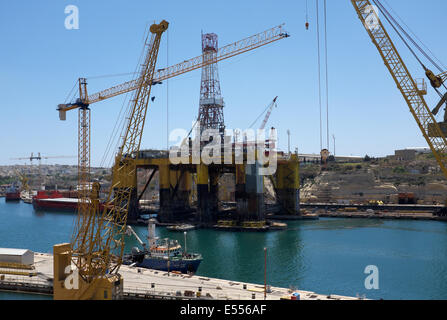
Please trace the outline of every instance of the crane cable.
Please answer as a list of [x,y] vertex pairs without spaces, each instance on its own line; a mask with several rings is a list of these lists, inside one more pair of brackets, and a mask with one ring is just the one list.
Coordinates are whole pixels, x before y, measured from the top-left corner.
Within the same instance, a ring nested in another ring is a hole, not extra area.
[[319,23],[319,8],[318,1],[320,0],[316,0],[316,6],[317,26],[317,40],[318,60],[318,75],[319,95],[319,99],[320,119],[320,150],[323,150],[322,127],[322,108],[321,87],[321,66],[320,45],[320,36],[319,32],[320,28]]
[[[391,15],[387,10],[380,2],[379,0],[372,0],[372,2],[376,4],[380,11],[404,43],[423,68],[424,70],[428,70],[424,64],[419,57],[418,57],[413,49],[404,38],[401,33],[402,32],[414,45],[418,48],[417,44],[414,41],[402,27]],[[420,47],[419,50],[421,50]],[[399,30],[401,31],[400,33]]]
[[76,92],[74,92],[76,87],[78,83],[78,81],[76,81],[74,85],[68,94],[64,102],[67,103],[74,102],[75,98]]
[[[117,150],[120,142],[119,136],[121,136],[124,129],[124,123],[127,118],[125,116],[129,117],[130,109],[130,104],[128,103],[131,93],[127,93],[124,98],[117,118],[116,119],[114,127],[110,136],[100,164],[101,167],[106,166],[111,167],[113,159],[112,146]],[[138,66],[142,63],[145,52],[146,45],[143,45],[138,61],[133,73],[134,75],[138,73]],[[144,32],[142,40],[144,44],[147,42],[149,35],[149,25],[147,24]],[[136,76],[135,79],[139,79]]]
[[326,0],[324,0],[324,27],[325,47],[325,63],[326,91],[326,96],[327,126],[327,150],[331,149],[330,148],[330,144],[329,123],[329,91],[328,70],[328,60],[327,39],[327,9]]
[[405,22],[395,11],[389,4],[386,0],[383,0],[383,1],[391,10],[394,14],[408,30],[421,44],[431,55],[439,64],[442,68],[442,70],[446,70],[447,69],[442,61],[435,56],[435,55],[421,40],[411,29]]
[[[442,73],[444,71],[430,56],[427,52],[422,49],[419,45],[405,30],[399,23],[383,5],[379,0],[372,0],[376,5],[385,18],[394,30],[404,43],[405,45],[410,51],[425,71],[429,70],[417,55],[415,51],[411,47],[402,34],[402,32],[405,36],[428,61],[436,68]],[[442,94],[435,88],[436,92],[442,97]],[[444,83],[443,86],[447,89]]]
[[[404,38],[404,36],[400,33],[402,32],[409,41],[415,46],[417,50],[421,52],[428,61],[442,73],[443,69],[420,47],[417,43],[404,29],[399,23],[382,4],[379,0],[372,0],[376,5],[389,23],[406,46],[425,71],[429,70],[428,69],[418,56],[414,50]],[[440,93],[438,89],[434,88],[435,90],[441,98],[444,96]],[[443,85],[447,90],[447,88],[444,82]]]
[[310,29],[309,28],[308,12],[308,0],[306,0],[305,3],[305,8],[306,12],[305,17],[306,22],[305,23],[306,30]]
[[249,127],[250,128],[252,128],[256,123],[268,110],[271,106],[271,104],[269,104],[256,119]]
[[[169,79],[166,79],[166,149],[169,153]],[[167,30],[166,33],[166,70],[169,66],[169,30]]]

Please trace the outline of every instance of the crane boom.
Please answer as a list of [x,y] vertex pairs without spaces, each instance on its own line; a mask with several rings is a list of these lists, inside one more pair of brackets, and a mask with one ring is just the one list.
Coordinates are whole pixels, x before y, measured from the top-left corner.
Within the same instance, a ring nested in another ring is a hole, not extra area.
[[127,232],[129,235],[133,235],[136,239],[139,244],[144,247],[146,247],[146,243],[143,242],[133,229],[129,224],[127,227]]
[[[443,174],[447,177],[447,141],[425,100],[415,81],[408,70],[386,30],[369,0],[351,0],[360,20],[364,26],[374,44],[377,48],[384,62],[406,102],[415,120],[442,170]],[[369,23],[374,20],[374,24]]]
[[[87,92],[87,82],[85,78],[79,78],[79,97],[74,103],[58,105],[60,119],[65,120],[67,110],[78,109],[78,176],[79,190],[78,215],[71,243],[54,246],[55,263],[55,276],[62,268],[56,266],[67,263],[66,257],[70,256],[77,269],[82,282],[82,290],[77,292],[66,290],[60,281],[54,285],[55,298],[94,298],[101,297],[100,291],[104,289],[112,295],[119,290],[121,279],[118,273],[123,258],[125,227],[132,197],[136,192],[133,181],[136,170],[136,158],[138,157],[150,94],[151,86],[161,81],[256,48],[290,36],[279,26],[221,48],[215,60],[204,61],[202,56],[188,60],[168,68],[154,71],[162,33],[168,28],[168,22],[162,21],[159,25],[153,24],[150,29],[152,35],[147,54],[137,79],[89,96]],[[90,127],[91,115],[90,104],[132,91],[134,92],[126,129],[113,168],[112,181],[104,209],[100,213],[99,206],[99,183],[90,184]],[[60,274],[57,279],[64,279]]]
[[[284,24],[272,28],[220,48],[219,49],[215,60],[204,60],[202,55],[184,61],[167,68],[157,70],[154,75],[153,84],[157,84],[164,80],[195,70],[203,67],[209,64],[218,62],[248,51],[250,51],[273,42],[289,37],[289,35],[283,28]],[[81,95],[80,102],[89,105],[101,101],[126,93],[133,91],[137,88],[141,81],[140,77],[90,95]],[[80,103],[71,103],[73,104],[59,105],[58,111],[62,112],[82,107]],[[86,92],[86,89],[80,87],[80,90]]]
[[[154,76],[153,82],[157,83],[170,78],[201,68],[206,65],[224,60],[234,56],[257,48],[290,36],[283,30],[283,24],[264,31],[220,48],[219,49],[215,60],[204,60],[202,55],[184,61],[164,69],[157,70]],[[140,79],[136,79],[113,87],[108,89],[88,96],[88,103],[90,104],[135,90]]]
[[[141,142],[155,69],[162,34],[168,29],[168,22],[163,20],[160,24],[153,24],[150,28],[151,35],[150,42],[146,42],[147,52],[144,62],[139,68],[140,80],[130,103],[130,112],[121,146],[118,151],[113,169],[112,181],[103,210],[99,209],[99,184],[95,182],[89,191],[86,180],[84,185],[80,185],[79,212],[70,244],[54,245],[54,298],[59,299],[107,299],[119,297],[122,292],[122,279],[118,272],[122,262],[127,216],[132,190],[128,183],[136,172],[135,154],[137,158]],[[64,276],[60,274],[72,262],[77,268],[80,282],[76,291],[66,286]],[[79,170],[89,170],[89,166],[83,163]],[[81,156],[81,161],[89,159]],[[79,111],[86,111],[82,107]]]
[[267,113],[259,129],[262,130],[264,129],[267,122],[270,116],[273,109],[276,105],[276,102],[278,97],[275,97],[269,106],[268,109]]

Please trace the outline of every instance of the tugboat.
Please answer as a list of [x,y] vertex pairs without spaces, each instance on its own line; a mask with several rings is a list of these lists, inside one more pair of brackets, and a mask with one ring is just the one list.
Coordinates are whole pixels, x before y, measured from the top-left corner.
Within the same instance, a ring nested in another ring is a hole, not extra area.
[[132,248],[131,254],[125,254],[123,258],[123,264],[128,265],[132,265],[138,267],[163,271],[180,272],[186,274],[194,274],[197,270],[202,260],[201,254],[195,253],[186,253],[186,231],[185,234],[185,251],[183,251],[181,246],[177,240],[165,239],[158,239],[155,235],[155,219],[149,219],[148,224],[148,242],[149,248],[141,240],[131,227],[127,226],[128,235],[133,235],[144,249],[142,251],[137,247]]

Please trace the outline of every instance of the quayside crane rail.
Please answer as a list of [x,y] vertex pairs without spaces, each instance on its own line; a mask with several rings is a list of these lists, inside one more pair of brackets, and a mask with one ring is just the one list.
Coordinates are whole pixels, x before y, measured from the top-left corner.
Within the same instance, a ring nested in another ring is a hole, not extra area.
[[[369,0],[351,0],[360,20],[365,28],[372,41],[378,50],[386,66],[393,78],[397,86],[404,98],[415,120],[437,161],[445,177],[447,178],[447,141],[439,125],[424,98],[425,91],[420,89],[408,69],[401,57],[377,13]],[[440,79],[445,79],[447,75],[444,74]]]

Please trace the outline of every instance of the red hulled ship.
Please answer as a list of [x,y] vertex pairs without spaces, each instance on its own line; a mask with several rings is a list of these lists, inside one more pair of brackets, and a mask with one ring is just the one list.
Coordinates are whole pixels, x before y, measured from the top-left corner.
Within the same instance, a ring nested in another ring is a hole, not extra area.
[[62,193],[58,191],[53,191],[49,192],[45,191],[38,191],[37,195],[33,197],[33,201],[32,201],[34,209],[49,209],[69,211],[76,211],[78,207],[78,198],[68,197]]
[[6,190],[5,197],[5,201],[18,201],[21,199],[20,196],[20,192],[19,188],[13,185]]

